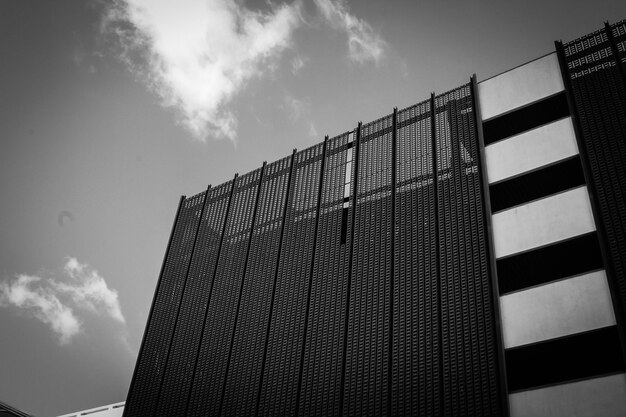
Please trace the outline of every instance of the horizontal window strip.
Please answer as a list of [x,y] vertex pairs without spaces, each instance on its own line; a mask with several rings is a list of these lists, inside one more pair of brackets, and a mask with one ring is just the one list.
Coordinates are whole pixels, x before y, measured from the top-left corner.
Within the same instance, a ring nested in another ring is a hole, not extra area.
[[621,417],[626,416],[626,375],[622,373],[588,379],[536,389],[518,392],[509,396],[510,412],[510,417],[555,417],[586,416]]
[[589,273],[563,279],[509,294],[500,297],[501,320],[503,332],[504,348],[510,348],[526,345],[608,326],[616,325],[614,310],[605,270],[598,270]]
[[495,184],[490,185],[490,199],[492,212],[496,212],[563,191],[585,184],[580,157],[577,155],[547,166]]
[[509,392],[513,392],[532,388],[561,383],[624,371],[626,369],[621,353],[617,326],[610,326],[591,331],[505,350],[507,377]]
[[552,281],[604,268],[596,231],[536,249],[507,257],[498,259],[496,263],[500,295],[542,284]]
[[554,121],[570,115],[565,93],[561,92],[545,99],[494,118],[483,123],[483,132],[485,145],[487,145],[506,138]]

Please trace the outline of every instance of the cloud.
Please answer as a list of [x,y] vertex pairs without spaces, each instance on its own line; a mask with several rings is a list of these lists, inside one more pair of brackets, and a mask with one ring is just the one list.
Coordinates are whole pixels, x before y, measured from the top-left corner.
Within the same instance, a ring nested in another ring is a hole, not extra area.
[[343,30],[347,33],[348,37],[349,58],[353,61],[362,64],[368,61],[373,61],[377,64],[383,59],[385,54],[386,42],[373,29],[366,21],[360,19],[349,13],[349,9],[344,0],[314,0],[322,15],[325,19],[333,28]]
[[312,123],[310,123],[309,126],[309,136],[314,137],[312,138],[317,138],[318,136],[318,132],[314,124]]
[[307,100],[301,100],[294,97],[288,94],[286,94],[283,99],[283,103],[279,107],[287,112],[293,124],[310,113],[310,102]]
[[0,307],[7,307],[12,306],[50,326],[53,332],[57,334],[60,344],[68,344],[83,328],[83,323],[78,317],[76,311],[86,310],[99,315],[111,318],[121,323],[125,323],[125,319],[122,313],[116,290],[108,288],[105,280],[96,271],[87,264],[80,263],[76,258],[69,257],[66,261],[63,280],[58,280],[51,277],[43,277],[19,274],[12,280],[0,282]]
[[112,35],[118,55],[133,73],[160,98],[163,106],[175,109],[179,121],[197,140],[204,141],[210,136],[235,140],[237,120],[229,106],[233,97],[242,90],[250,79],[262,76],[269,68],[274,67],[282,52],[291,45],[293,31],[301,24],[301,1],[277,6],[270,3],[271,10],[266,12],[248,10],[239,2],[228,0],[188,0],[183,3],[166,0],[114,0],[103,19],[102,31],[107,35]]
[[125,319],[122,313],[118,298],[118,294],[116,290],[108,288],[106,281],[99,275],[97,271],[91,268],[86,264],[82,264],[75,258],[69,257],[63,270],[73,280],[69,284],[61,282],[53,282],[58,290],[69,295],[75,304],[77,306],[98,314],[110,317],[122,323],[125,323]]
[[58,225],[62,227],[66,224],[66,221],[74,221],[75,218],[72,212],[64,210],[59,213],[57,219]]
[[409,68],[407,62],[403,60],[402,60],[399,67],[400,71],[401,74],[403,78],[409,78],[410,74]]
[[308,58],[304,58],[299,55],[292,59],[291,66],[292,74],[295,74],[294,75],[302,69],[305,65],[308,60]]
[[27,311],[34,317],[46,324],[50,325],[53,331],[59,335],[61,344],[66,344],[77,334],[81,331],[81,324],[70,307],[63,304],[50,288],[42,287],[42,278],[34,276],[22,275],[18,275],[16,280],[10,283],[4,282],[0,282],[0,306],[12,305]]

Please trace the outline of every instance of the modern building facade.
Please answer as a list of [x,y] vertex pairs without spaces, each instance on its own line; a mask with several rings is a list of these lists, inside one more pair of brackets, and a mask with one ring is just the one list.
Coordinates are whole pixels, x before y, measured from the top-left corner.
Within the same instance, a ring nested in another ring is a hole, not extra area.
[[63,415],[57,417],[81,417],[85,416],[94,417],[122,417],[125,403],[121,402],[103,406],[75,412]]
[[191,197],[181,197],[123,416],[292,415],[509,415],[513,416],[626,415],[625,314],[626,294],[626,20],[566,44],[555,42],[555,52],[479,83],[473,76],[469,83],[336,136],[284,158]]
[[30,415],[7,404],[0,401],[0,417],[31,417]]

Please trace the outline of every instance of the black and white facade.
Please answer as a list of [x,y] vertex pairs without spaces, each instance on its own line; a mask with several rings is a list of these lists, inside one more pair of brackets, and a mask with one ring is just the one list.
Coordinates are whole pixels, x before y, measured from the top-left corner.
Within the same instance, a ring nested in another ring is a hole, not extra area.
[[399,415],[626,416],[625,315],[626,293],[626,22],[620,22],[567,44],[555,43],[555,52],[479,83],[473,76],[467,84],[388,115],[274,162],[188,198],[181,198],[123,416],[290,415]]

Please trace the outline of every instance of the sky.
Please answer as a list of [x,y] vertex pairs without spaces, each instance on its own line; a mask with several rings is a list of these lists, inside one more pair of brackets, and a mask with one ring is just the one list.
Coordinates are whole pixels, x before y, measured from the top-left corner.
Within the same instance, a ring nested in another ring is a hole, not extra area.
[[0,0],[0,255],[0,400],[37,416],[53,416],[125,400],[180,195],[192,195],[244,173],[306,147],[392,112],[468,82],[474,72],[480,81],[552,51],[554,39],[568,41],[626,17],[624,0],[571,1],[413,0],[401,1],[311,0],[291,1],[177,0]]

